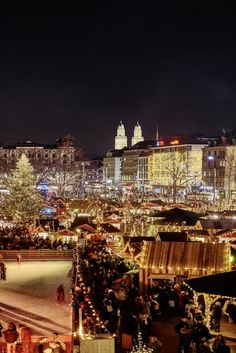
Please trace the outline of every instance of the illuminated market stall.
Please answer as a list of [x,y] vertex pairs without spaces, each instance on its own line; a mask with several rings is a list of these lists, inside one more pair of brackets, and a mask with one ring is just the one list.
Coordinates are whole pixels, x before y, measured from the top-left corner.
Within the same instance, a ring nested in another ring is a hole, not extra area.
[[140,281],[140,290],[145,293],[151,285],[153,279],[174,279],[175,276],[182,275],[191,278],[229,271],[231,266],[230,259],[230,248],[229,244],[193,242],[178,242],[144,241],[140,261],[139,277]]

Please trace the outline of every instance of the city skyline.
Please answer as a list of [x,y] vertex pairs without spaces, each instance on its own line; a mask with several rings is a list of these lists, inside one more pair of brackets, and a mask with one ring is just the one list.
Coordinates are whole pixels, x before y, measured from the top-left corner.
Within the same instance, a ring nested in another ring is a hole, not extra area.
[[89,154],[103,153],[112,148],[116,127],[120,120],[124,122],[130,139],[135,122],[139,121],[146,139],[155,139],[157,123],[161,136],[182,133],[203,133],[211,135],[220,135],[222,127],[233,129],[236,112],[236,92],[235,51],[234,40],[236,29],[230,1],[224,6],[209,1],[188,3],[171,1],[142,3],[134,5],[130,3],[98,1],[93,6],[69,4],[66,9],[57,9],[54,16],[38,8],[37,13],[12,7],[7,15],[1,14],[1,64],[0,97],[1,137],[5,145],[22,141],[30,140],[41,143],[49,143],[70,132],[75,138],[76,144],[81,147]]

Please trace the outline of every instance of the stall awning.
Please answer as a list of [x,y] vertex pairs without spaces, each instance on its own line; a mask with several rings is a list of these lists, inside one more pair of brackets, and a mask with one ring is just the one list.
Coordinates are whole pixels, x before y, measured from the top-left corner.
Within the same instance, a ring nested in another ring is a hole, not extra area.
[[215,295],[220,295],[222,296],[236,298],[236,285],[235,287],[236,279],[236,271],[229,271],[231,272],[227,272],[206,276],[188,280],[185,281],[187,285],[193,289],[195,291],[199,293],[203,293]]

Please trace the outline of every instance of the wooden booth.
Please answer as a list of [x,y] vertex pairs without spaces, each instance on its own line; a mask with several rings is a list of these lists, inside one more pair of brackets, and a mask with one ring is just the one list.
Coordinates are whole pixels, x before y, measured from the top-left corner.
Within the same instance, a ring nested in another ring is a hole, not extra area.
[[151,284],[153,279],[172,279],[178,275],[184,275],[188,278],[192,278],[209,275],[230,270],[230,247],[228,244],[216,243],[188,242],[178,242],[144,241],[140,260],[139,279],[141,292],[145,293]]

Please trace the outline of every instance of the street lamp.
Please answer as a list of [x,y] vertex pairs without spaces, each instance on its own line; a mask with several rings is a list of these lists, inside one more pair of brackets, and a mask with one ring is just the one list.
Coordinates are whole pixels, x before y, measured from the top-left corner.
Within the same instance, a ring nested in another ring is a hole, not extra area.
[[[215,207],[216,195],[216,168],[214,164],[213,173],[213,204]],[[210,155],[206,158],[210,161],[215,161],[216,158],[214,156]]]

